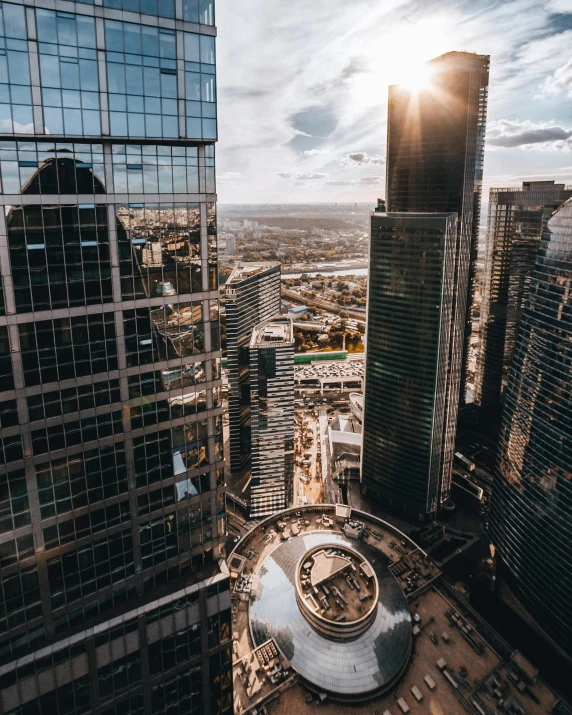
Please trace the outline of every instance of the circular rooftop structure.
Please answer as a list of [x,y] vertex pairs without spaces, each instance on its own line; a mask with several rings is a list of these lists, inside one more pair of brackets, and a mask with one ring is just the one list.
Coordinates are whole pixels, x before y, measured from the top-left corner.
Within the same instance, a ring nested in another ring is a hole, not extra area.
[[411,653],[412,633],[411,615],[403,589],[388,569],[389,561],[380,551],[364,541],[349,539],[339,531],[322,529],[302,533],[279,543],[261,562],[256,570],[257,583],[251,594],[248,616],[252,642],[258,647],[273,638],[293,667],[311,689],[342,701],[366,700],[392,687],[404,671]]
[[305,618],[318,632],[338,640],[346,640],[354,638],[365,632],[375,619],[377,609],[379,589],[374,569],[364,556],[359,554],[355,550],[339,544],[317,545],[302,556],[296,568],[296,598],[300,609]]

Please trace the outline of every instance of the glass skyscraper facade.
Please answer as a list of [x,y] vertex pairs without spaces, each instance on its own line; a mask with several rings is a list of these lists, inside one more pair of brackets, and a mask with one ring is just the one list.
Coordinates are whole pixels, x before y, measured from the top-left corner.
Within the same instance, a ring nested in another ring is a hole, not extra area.
[[0,224],[0,450],[0,711],[4,713],[218,713],[232,710],[229,580],[224,561],[225,525],[214,149],[216,122],[214,5],[209,1],[132,0],[65,2],[65,9],[47,9],[44,2],[0,3],[0,201],[5,205]]
[[481,345],[477,363],[474,400],[494,423],[500,420],[502,392],[506,386],[514,349],[518,326],[522,315],[543,231],[553,211],[572,196],[572,188],[552,181],[524,181],[522,188],[490,189],[489,201],[485,281],[481,306]]
[[398,509],[422,516],[435,513],[449,493],[453,459],[457,403],[446,390],[451,350],[455,253],[457,237],[457,214],[386,213],[375,211],[371,218],[362,464],[362,485],[382,501]]
[[280,313],[281,299],[281,264],[277,262],[239,262],[235,266],[225,285],[226,336],[227,344],[229,394],[229,419],[230,467],[233,474],[249,478],[251,465],[251,423],[250,368],[249,347],[254,327]]
[[549,220],[530,281],[528,296],[519,328],[504,406],[498,456],[491,508],[489,530],[506,580],[536,620],[568,654],[572,656],[572,463],[572,200],[568,200]]
[[429,87],[416,91],[400,85],[389,87],[387,164],[387,209],[391,212],[423,212],[458,213],[458,237],[455,255],[454,306],[452,315],[451,370],[446,389],[463,402],[465,398],[474,276],[478,245],[489,71],[489,57],[463,52],[450,52],[427,63],[430,71]]
[[250,515],[254,518],[266,517],[289,506],[293,498],[294,456],[294,339],[291,317],[278,315],[254,328],[249,347],[250,361],[251,426],[252,474],[250,492]]

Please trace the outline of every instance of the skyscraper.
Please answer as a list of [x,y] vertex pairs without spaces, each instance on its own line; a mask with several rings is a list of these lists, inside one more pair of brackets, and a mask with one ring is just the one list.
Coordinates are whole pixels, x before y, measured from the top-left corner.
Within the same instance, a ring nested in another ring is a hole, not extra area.
[[515,344],[517,329],[520,321],[539,247],[543,229],[552,212],[572,195],[572,188],[550,181],[526,181],[521,188],[490,189],[484,290],[481,306],[481,343],[476,372],[474,402],[487,411],[489,418],[500,419],[501,405],[501,395],[507,382]]
[[475,264],[477,255],[481,197],[489,66],[489,57],[463,52],[450,52],[429,62],[430,77],[426,88],[414,90],[398,84],[389,88],[387,165],[387,209],[391,212],[423,212],[458,213],[458,238],[455,256],[454,298],[450,374],[446,390],[459,396],[462,404],[465,398]]
[[293,495],[294,457],[294,342],[292,320],[287,316],[278,315],[254,328],[249,348],[250,357],[252,474],[250,492],[250,515],[255,518],[268,516],[289,506]]
[[45,2],[0,3],[1,52],[0,161],[3,211],[0,220],[0,271],[2,278],[0,329],[0,394],[2,465],[0,469],[0,709],[3,713],[161,712],[216,713],[232,709],[229,580],[224,564],[225,525],[214,165],[216,129],[214,8],[212,1],[82,0],[47,9]]
[[280,313],[281,299],[281,264],[276,262],[245,263],[240,261],[233,270],[226,283],[225,292],[226,326],[229,384],[230,467],[234,475],[249,475],[251,447],[250,396],[250,367],[248,349],[254,327]]
[[505,400],[489,526],[491,538],[497,549],[502,574],[536,620],[568,654],[572,656],[572,512],[572,240],[572,198],[554,213],[543,236],[517,337]]
[[446,387],[451,352],[455,254],[457,238],[457,214],[434,214],[384,212],[381,205],[371,216],[371,226],[363,431],[362,484],[381,500],[397,508],[419,515],[434,514],[449,493],[453,457],[457,403]]

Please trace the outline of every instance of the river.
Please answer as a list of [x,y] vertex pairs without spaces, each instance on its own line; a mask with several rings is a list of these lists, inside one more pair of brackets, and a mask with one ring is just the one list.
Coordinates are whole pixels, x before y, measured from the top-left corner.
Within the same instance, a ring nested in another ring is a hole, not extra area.
[[[348,267],[344,269],[326,269],[315,271],[304,271],[304,275],[311,277],[315,277],[319,275],[326,276],[347,276],[351,275],[356,276],[368,276],[368,268],[354,268]],[[291,273],[283,271],[281,276],[284,278],[300,278],[303,273]]]

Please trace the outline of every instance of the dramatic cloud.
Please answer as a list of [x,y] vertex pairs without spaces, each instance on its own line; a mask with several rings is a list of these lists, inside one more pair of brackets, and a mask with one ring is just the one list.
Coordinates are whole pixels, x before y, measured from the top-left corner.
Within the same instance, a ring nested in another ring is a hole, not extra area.
[[367,176],[362,178],[339,180],[334,180],[326,182],[327,185],[334,186],[361,186],[378,185],[383,183],[383,177],[379,176]]
[[366,164],[373,164],[380,165],[385,164],[385,158],[378,156],[370,156],[364,152],[352,152],[342,159],[340,163],[345,166],[352,166]]
[[328,175],[324,173],[299,172],[282,172],[277,174],[280,177],[284,179],[294,179],[300,181],[311,181],[323,179],[327,177]]
[[572,14],[572,0],[550,0],[547,4],[548,9],[552,12],[556,14]]
[[[316,0],[218,0],[217,75],[219,134],[216,156],[219,173],[219,199],[224,202],[323,201],[370,201],[383,192],[383,179],[367,177],[368,173],[384,174],[388,86],[421,62],[456,49],[491,55],[491,67],[488,114],[490,121],[485,150],[484,181],[490,176],[552,174],[562,178],[572,129],[572,0],[487,0],[478,4],[467,0],[431,0],[430,4],[405,0]],[[242,177],[228,176],[239,171]]]
[[562,93],[566,94],[570,97],[572,97],[572,58],[567,62],[556,70],[553,75],[546,78],[541,86],[542,93],[546,95],[556,95]]
[[500,120],[488,123],[486,141],[489,145],[506,148],[523,147],[535,147],[544,149],[567,150],[572,149],[572,130],[552,123],[534,123],[530,121],[508,120]]

